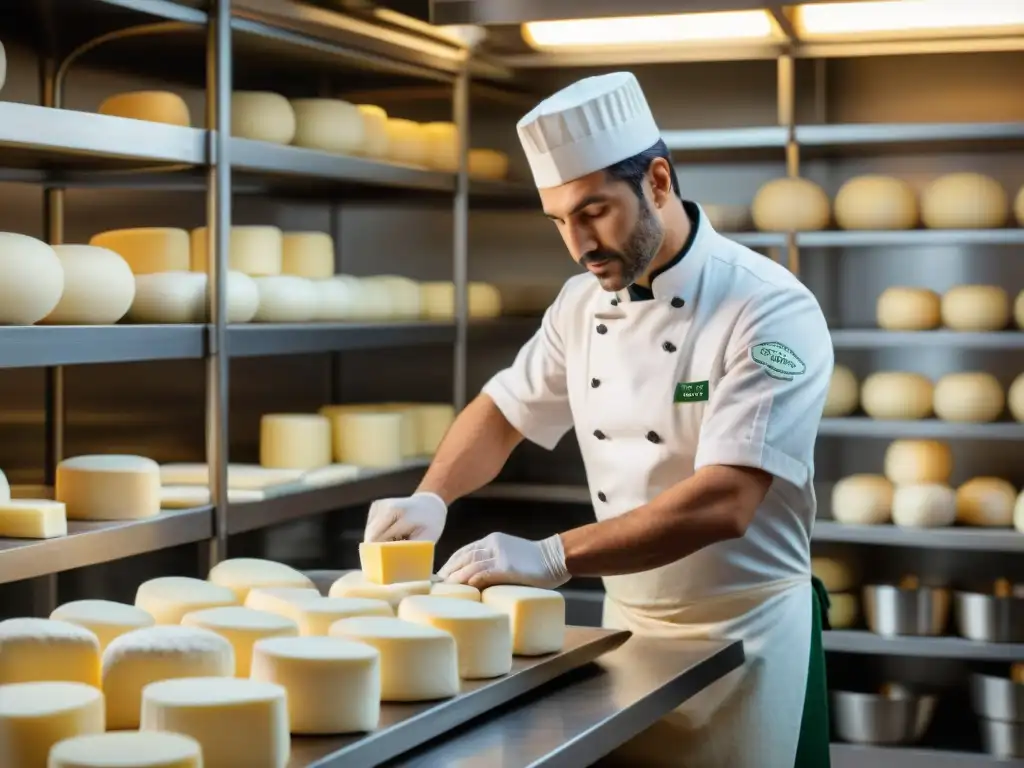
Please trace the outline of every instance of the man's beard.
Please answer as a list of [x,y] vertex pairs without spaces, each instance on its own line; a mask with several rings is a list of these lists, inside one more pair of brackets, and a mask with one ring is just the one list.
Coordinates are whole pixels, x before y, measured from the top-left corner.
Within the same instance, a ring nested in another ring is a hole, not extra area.
[[589,252],[582,257],[579,263],[585,270],[588,263],[599,263],[603,261],[619,262],[621,272],[614,278],[600,279],[605,290],[618,291],[632,284],[645,273],[657,254],[663,241],[663,230],[658,220],[645,199],[641,196],[638,220],[621,251],[600,249]]

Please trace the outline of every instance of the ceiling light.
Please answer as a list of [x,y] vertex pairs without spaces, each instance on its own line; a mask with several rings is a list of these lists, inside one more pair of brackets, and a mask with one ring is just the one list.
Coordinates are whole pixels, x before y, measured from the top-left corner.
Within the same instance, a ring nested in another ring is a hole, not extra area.
[[800,36],[813,39],[862,37],[939,35],[944,36],[991,32],[1008,33],[1010,27],[1024,27],[1024,3],[1017,0],[893,0],[882,0],[874,2],[840,2],[798,6],[795,10],[794,22]]

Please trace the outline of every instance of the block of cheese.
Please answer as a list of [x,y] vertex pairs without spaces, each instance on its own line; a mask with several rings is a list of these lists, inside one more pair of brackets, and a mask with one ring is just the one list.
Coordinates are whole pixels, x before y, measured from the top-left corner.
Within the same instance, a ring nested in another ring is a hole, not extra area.
[[155,626],[128,632],[114,639],[103,652],[102,669],[102,688],[105,693],[107,728],[111,730],[138,728],[140,708],[144,689],[151,683],[167,679],[203,677],[230,678],[235,674],[235,658],[231,643],[220,635],[207,629],[191,626]]
[[128,321],[136,323],[161,324],[203,323],[207,315],[206,304],[206,275],[180,271],[153,274],[137,275],[135,279],[135,296],[126,317]]
[[0,499],[0,538],[21,538],[46,539],[67,535],[67,523],[65,505],[61,502],[42,499],[22,499],[6,500]]
[[394,162],[417,166],[426,164],[429,147],[426,135],[421,125],[411,120],[388,117],[386,124],[386,131],[388,151],[388,159]]
[[97,111],[101,114],[145,121],[162,123],[184,127],[189,127],[191,123],[189,110],[184,100],[177,94],[165,91],[137,91],[117,94],[104,99]]
[[49,768],[203,768],[201,747],[197,741],[187,736],[173,733],[152,731],[122,731],[98,734],[77,736],[61,742],[53,747],[50,756]]
[[868,415],[876,419],[899,420],[914,420],[928,418],[933,412],[933,383],[923,375],[914,373],[897,371],[873,373],[865,379],[861,387],[861,405]]
[[405,540],[384,542],[363,542],[359,544],[359,553],[362,572],[368,581],[378,584],[386,585],[404,582],[430,581],[433,573],[434,542]]
[[282,244],[282,273],[312,279],[331,277],[334,273],[335,256],[333,239],[329,234],[318,232],[289,232],[284,234]]
[[234,592],[229,588],[191,577],[170,576],[149,579],[138,586],[134,605],[152,614],[157,624],[166,625],[179,624],[183,616],[187,613],[207,608],[237,605],[238,600]]
[[330,636],[364,643],[377,649],[380,654],[381,688],[381,700],[387,702],[403,702],[437,700],[457,695],[459,691],[458,656],[455,638],[449,633],[429,626],[386,617],[358,617],[335,622],[330,628]]
[[879,297],[876,304],[876,320],[880,328],[893,331],[908,331],[931,330],[939,327],[941,323],[941,298],[936,292],[922,288],[897,286],[885,289]]
[[81,626],[93,633],[98,639],[101,653],[118,636],[134,630],[149,627],[155,625],[155,619],[147,612],[135,606],[106,600],[87,599],[69,602],[57,607],[50,615],[50,619],[58,620]]
[[[208,487],[185,485],[181,486],[167,485],[162,485],[160,492],[162,509],[191,509],[211,504],[211,493]],[[229,504],[245,504],[264,500],[267,495],[261,490],[250,490],[228,489],[228,496]]]
[[273,613],[291,619],[297,623],[298,606],[304,602],[321,597],[320,593],[316,588],[276,587],[258,587],[251,589],[248,593],[244,604],[246,608]]
[[320,322],[339,322],[360,319],[363,313],[362,309],[365,298],[359,289],[357,281],[345,279],[341,276],[335,276],[331,278],[320,279],[311,281],[317,294],[316,305],[317,312],[314,319]]
[[484,589],[481,594],[482,603],[504,612],[510,617],[514,654],[529,656],[553,653],[562,649],[565,635],[565,600],[558,591],[521,586],[501,585]]
[[313,321],[318,313],[317,302],[320,296],[312,280],[289,275],[273,276],[255,278],[259,294],[259,307],[253,319],[257,322],[280,323],[297,323]]
[[401,413],[346,411],[335,415],[333,419],[333,457],[336,462],[367,468],[390,468],[401,464],[403,458],[402,449],[402,429],[403,417]]
[[149,458],[126,455],[86,455],[63,460],[58,464],[56,472],[55,499],[65,504],[67,518],[73,520],[121,520],[147,518],[160,513],[160,480],[159,465]]
[[232,135],[236,137],[284,145],[290,144],[295,136],[296,128],[296,117],[290,102],[283,96],[277,93],[262,91],[236,91],[232,93],[231,112]]
[[338,620],[362,616],[394,616],[395,613],[390,603],[384,600],[348,597],[316,597],[296,603],[294,615],[299,627],[299,633],[303,636],[326,636],[331,625]]
[[83,683],[99,687],[100,679],[100,646],[96,635],[81,626],[64,621],[34,618],[12,618],[0,622],[0,686],[12,683],[51,681]]
[[312,470],[330,465],[332,461],[331,423],[328,419],[317,414],[264,414],[260,423],[260,464],[267,468]]
[[449,404],[418,404],[416,408],[417,427],[419,434],[421,455],[434,455],[440,443],[455,419],[454,407]]
[[953,471],[953,458],[951,448],[947,443],[933,440],[919,440],[905,439],[894,441],[887,447],[884,458],[884,473],[887,479],[895,484],[948,484]]
[[357,154],[377,159],[388,157],[387,112],[382,108],[375,105],[356,105],[364,121],[364,140]]
[[800,178],[780,178],[768,182],[759,188],[752,203],[752,216],[755,226],[762,231],[802,231],[827,229],[831,216],[831,208],[828,196],[820,186],[809,180]]
[[936,229],[974,229],[999,228],[1006,224],[1011,209],[1007,193],[998,181],[982,174],[961,172],[940,176],[925,187],[921,194],[921,219],[926,227]]
[[[230,488],[241,490],[260,490],[276,485],[295,482],[303,477],[303,470],[291,469],[277,469],[265,468],[258,465],[236,464],[228,464],[228,484]],[[207,486],[209,482],[209,466],[204,463],[168,463],[160,466],[161,482],[165,485],[188,485]]]
[[135,280],[130,267],[124,258],[109,249],[85,245],[57,245],[52,248],[60,260],[64,274],[64,288],[58,304],[41,322],[47,324],[96,325],[114,324],[126,315],[133,301],[135,293]]
[[942,296],[941,311],[943,324],[952,330],[983,332],[1004,330],[1010,321],[1011,311],[1009,295],[1002,287],[994,285],[960,285],[950,289]]
[[848,230],[898,230],[913,229],[918,223],[917,197],[913,188],[903,180],[887,176],[871,174],[852,178],[839,188],[834,204],[836,222],[840,228]]
[[436,628],[452,635],[456,642],[460,677],[464,679],[486,679],[509,674],[512,666],[512,634],[510,626],[510,615],[505,610],[479,602],[447,599],[429,596],[411,596],[402,601],[399,607],[398,617],[403,620]]
[[950,526],[955,522],[957,510],[956,493],[951,487],[938,484],[897,485],[894,493],[892,505],[892,522],[898,526],[918,528]]
[[479,602],[481,598],[480,590],[470,585],[465,584],[441,582],[431,584],[430,594],[431,596],[455,599],[459,599]]
[[1003,412],[1005,405],[1005,396],[1002,386],[997,378],[991,374],[983,372],[963,372],[944,375],[935,385],[934,400],[934,409],[938,418],[948,421],[966,423],[985,423],[997,420]]
[[[1012,382],[1008,390],[1006,399],[1008,407],[1013,418],[1019,422],[1024,422],[1024,374],[1019,374]],[[2,488],[0,488],[0,493],[2,493]]]
[[239,603],[244,603],[249,591],[257,587],[280,587],[313,588],[314,584],[307,576],[290,566],[269,560],[254,558],[232,558],[220,562],[211,569],[207,577],[210,582],[229,588],[234,592]]
[[457,172],[459,167],[459,137],[457,127],[451,122],[432,122],[423,124],[422,129],[427,143],[427,166],[437,170],[452,173]]
[[855,570],[846,562],[840,559],[824,557],[811,557],[812,574],[821,581],[829,593],[852,591],[857,587]]
[[338,484],[352,481],[360,475],[360,469],[354,465],[338,464],[334,464],[307,472],[299,480],[304,485],[318,487]]
[[280,685],[287,691],[287,703],[290,728],[292,734],[319,735],[354,733],[374,730],[379,722],[381,687],[380,654],[377,649],[365,644],[327,637],[303,637],[267,640],[259,642],[254,652],[252,679]]
[[95,687],[81,683],[63,682],[35,682],[0,686],[0,765],[8,768],[62,768],[48,761],[48,755],[55,744],[77,736],[102,733],[105,727],[103,694]]
[[[228,269],[248,275],[257,277],[280,275],[282,270],[283,250],[283,233],[279,228],[272,226],[231,226],[228,260]],[[206,273],[208,269],[208,250],[207,245],[208,231],[207,227],[199,227],[191,232],[191,271]]]
[[430,593],[431,581],[420,581],[381,585],[368,581],[361,571],[353,571],[337,579],[331,586],[329,590],[329,597],[341,597],[362,598],[387,601],[395,610],[405,597],[412,595],[425,595]]
[[956,521],[962,524],[983,527],[1010,527],[1013,523],[1014,505],[1018,494],[1014,486],[1006,480],[994,477],[975,477],[961,485],[956,491]]
[[357,412],[368,413],[395,413],[400,415],[401,421],[399,426],[400,432],[401,456],[405,458],[412,458],[419,455],[419,427],[416,404],[408,403],[382,403],[380,404],[351,404],[322,406],[319,410],[320,414],[332,419],[333,426],[335,417],[341,414]]
[[336,99],[293,99],[291,103],[296,115],[296,131],[293,142],[296,146],[344,154],[354,154],[364,145],[366,131],[363,116],[355,106],[345,101]]
[[834,485],[831,497],[832,516],[838,523],[858,525],[874,525],[887,523],[891,520],[894,489],[892,484],[887,478],[880,475],[856,474],[841,479]]
[[64,289],[64,274],[61,262],[53,248],[40,240],[20,234],[0,232],[0,325],[32,325],[48,316],[59,303]]
[[834,365],[833,372],[823,413],[824,417],[836,417],[847,416],[856,411],[859,403],[859,384],[853,372],[847,367],[840,365]]
[[155,682],[144,690],[141,711],[141,730],[173,732],[191,737],[201,744],[204,766],[211,768],[230,768],[234,766],[249,768],[286,768],[290,754],[290,741],[285,689],[279,685],[248,679],[218,679],[210,677],[196,677]]
[[168,228],[135,228],[107,231],[96,234],[89,240],[89,245],[110,250],[122,256],[135,276],[166,272],[187,272],[190,267],[190,245],[188,232],[182,229]]
[[497,181],[503,180],[507,177],[509,168],[509,157],[504,153],[496,150],[483,148],[469,149],[468,160],[468,169],[471,177]]
[[226,639],[233,646],[235,665],[234,673],[236,677],[249,677],[255,643],[266,638],[297,636],[299,631],[296,622],[289,618],[275,613],[238,606],[230,606],[200,610],[186,614],[182,619],[182,626],[203,628],[212,631]]

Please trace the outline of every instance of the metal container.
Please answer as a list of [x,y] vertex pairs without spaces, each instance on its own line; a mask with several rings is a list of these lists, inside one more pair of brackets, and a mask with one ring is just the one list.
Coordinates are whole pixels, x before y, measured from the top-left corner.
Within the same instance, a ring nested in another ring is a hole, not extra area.
[[843,741],[861,744],[884,745],[909,744],[919,741],[927,730],[935,711],[937,697],[933,695],[916,695],[902,690],[887,694],[872,694],[844,691],[832,691],[831,704],[836,734]]
[[979,718],[979,722],[984,750],[991,755],[1002,759],[1024,757],[1024,724]]
[[1017,643],[1024,642],[1024,597],[1014,596],[999,596],[989,593],[958,591],[955,595],[955,620],[958,632],[961,636],[975,641],[995,643]]
[[951,595],[948,589],[932,587],[922,587],[907,589],[891,585],[868,585],[863,588],[863,606],[866,622],[871,631],[882,636],[936,636],[943,634],[948,621]]
[[1024,723],[1024,685],[1002,677],[978,674],[972,674],[971,679],[971,702],[973,711],[982,718],[1007,722]]

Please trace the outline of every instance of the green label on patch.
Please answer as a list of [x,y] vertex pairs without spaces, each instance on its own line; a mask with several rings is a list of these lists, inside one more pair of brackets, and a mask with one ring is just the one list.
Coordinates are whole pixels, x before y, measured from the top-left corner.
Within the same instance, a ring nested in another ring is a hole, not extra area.
[[709,400],[709,382],[707,380],[696,382],[680,382],[676,384],[673,402],[677,403],[705,401]]
[[750,354],[753,361],[765,368],[768,375],[781,380],[791,380],[795,376],[804,374],[806,370],[806,365],[792,349],[778,342],[764,342],[751,347]]

